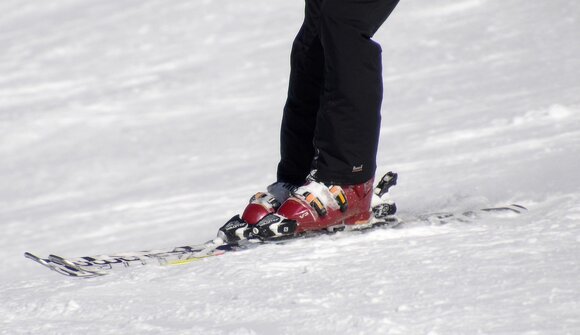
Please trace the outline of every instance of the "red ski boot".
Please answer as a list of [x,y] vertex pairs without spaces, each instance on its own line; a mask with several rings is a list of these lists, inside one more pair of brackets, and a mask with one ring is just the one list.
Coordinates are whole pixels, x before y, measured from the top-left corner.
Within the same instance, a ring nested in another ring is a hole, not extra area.
[[296,190],[293,197],[289,198],[279,209],[277,214],[289,220],[295,220],[298,224],[296,233],[323,229],[332,230],[336,228],[344,227],[344,225],[367,224],[372,217],[371,204],[373,193],[373,179],[361,184],[340,186],[338,185],[328,185],[315,181],[311,181]]
[[268,193],[258,193],[252,197],[242,216],[235,216],[219,230],[218,236],[228,243],[234,243],[245,238],[258,238],[264,240],[295,236],[304,232],[322,230],[335,231],[348,227],[361,229],[376,224],[377,219],[383,219],[394,214],[396,210],[394,203],[383,199],[383,195],[387,193],[391,186],[396,185],[397,173],[388,172],[381,180],[373,193],[373,179],[357,185],[326,185],[310,178],[305,185],[298,187],[283,183],[274,183],[268,187]]
[[294,236],[304,232],[321,230],[334,231],[345,229],[362,229],[377,225],[394,222],[392,218],[396,211],[396,205],[385,196],[391,186],[397,185],[397,173],[389,172],[382,178],[373,193],[373,179],[357,185],[326,185],[310,178],[306,184],[293,191],[293,196],[286,200],[275,213],[268,214],[255,224],[248,227],[252,229],[250,235],[261,239],[278,238],[288,235]]

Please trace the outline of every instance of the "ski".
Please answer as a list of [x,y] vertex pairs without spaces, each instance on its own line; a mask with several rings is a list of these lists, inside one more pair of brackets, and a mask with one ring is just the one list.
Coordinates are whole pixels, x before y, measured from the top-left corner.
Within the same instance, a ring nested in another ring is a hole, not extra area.
[[209,257],[218,256],[239,247],[230,245],[223,244],[213,241],[209,241],[203,244],[183,246],[170,249],[149,250],[145,251],[119,253],[77,257],[73,258],[65,258],[55,255],[50,255],[46,258],[42,258],[27,252],[24,254],[26,258],[30,259],[60,274],[71,277],[86,278],[90,278],[97,277],[109,274],[113,270],[121,268],[125,268],[149,265],[159,265],[164,266],[181,265],[204,259]]
[[251,249],[264,244],[283,243],[300,238],[312,238],[322,235],[338,232],[350,233],[355,232],[370,232],[376,229],[399,228],[404,225],[419,223],[434,225],[441,225],[456,222],[473,222],[482,218],[492,216],[506,217],[516,216],[524,213],[528,210],[521,205],[514,204],[506,206],[492,207],[460,212],[435,212],[401,218],[392,215],[376,218],[367,225],[341,225],[332,227],[326,230],[305,233],[299,236],[269,241],[263,241],[255,239],[243,240],[236,244],[227,244],[218,238],[199,245],[190,245],[167,249],[150,250],[68,258],[52,255],[42,258],[26,252],[24,256],[62,275],[75,278],[93,278],[107,275],[119,269],[132,268],[149,265],[166,266],[184,265],[212,257],[219,256],[232,252]]
[[[200,245],[191,245],[167,249],[120,253],[105,255],[86,256],[71,258],[65,258],[55,255],[50,255],[46,258],[41,258],[26,251],[25,257],[30,259],[60,274],[72,277],[91,278],[105,275],[118,268],[128,268],[152,264],[164,266],[183,265],[211,257],[223,255],[225,253],[240,250],[244,250],[263,243],[274,243],[297,237],[293,234],[266,240],[258,236],[252,236],[247,228],[245,233],[240,234],[245,238],[237,237],[234,243],[224,235]],[[400,222],[392,215],[397,211],[394,203],[384,196],[392,186],[396,185],[398,174],[389,171],[379,182],[373,193],[376,202],[372,208],[372,219],[369,223],[355,227],[359,230],[380,226],[396,226]],[[240,220],[238,215],[225,224],[234,232],[243,226],[248,226]],[[326,232],[342,231],[352,229],[343,224],[339,224],[335,226],[327,228]],[[313,236],[322,232],[310,232],[300,234],[300,236]]]
[[[182,265],[240,250],[246,250],[263,244],[274,243],[281,243],[298,238],[310,238],[325,234],[330,234],[338,232],[367,232],[379,227],[386,228],[396,228],[402,225],[417,222],[426,222],[430,224],[444,224],[456,221],[467,222],[474,220],[486,214],[520,214],[527,209],[519,205],[484,208],[477,210],[458,213],[448,212],[433,213],[402,219],[395,216],[397,209],[395,203],[386,196],[390,188],[397,184],[398,174],[393,172],[388,172],[379,181],[373,192],[372,215],[370,221],[364,224],[346,225],[344,220],[323,230],[303,232],[299,234],[272,234],[266,238],[262,234],[253,232],[262,226],[255,227],[250,231],[246,222],[241,219],[238,215],[229,220],[218,232],[218,237],[203,244],[182,246],[168,249],[151,250],[69,258],[54,255],[50,255],[46,258],[41,258],[26,251],[24,256],[62,275],[79,278],[92,278],[106,275],[120,268],[131,268],[148,265],[169,266]],[[268,227],[277,225],[275,231],[279,233],[279,229],[285,227],[278,221],[270,221]]]
[[510,205],[494,207],[483,208],[476,210],[472,210],[460,212],[436,212],[419,215],[410,221],[420,221],[432,224],[446,224],[452,222],[471,222],[477,219],[480,219],[487,216],[506,217],[516,216],[527,212],[527,208],[521,205],[515,204],[510,204]]
[[[229,244],[218,238],[199,245],[190,245],[167,249],[151,250],[98,255],[67,258],[55,255],[50,255],[46,258],[39,257],[28,252],[24,254],[26,258],[30,259],[60,274],[71,277],[84,278],[92,278],[106,275],[116,270],[124,268],[132,268],[149,265],[168,266],[183,265],[231,252],[250,249],[264,244],[283,243],[298,237],[286,237],[280,239],[265,241],[254,239],[247,239],[234,244]],[[381,220],[374,220],[369,224],[355,227],[335,226],[328,230],[304,233],[301,237],[308,238],[340,231],[360,231],[378,227],[397,227],[401,222],[392,216]]]

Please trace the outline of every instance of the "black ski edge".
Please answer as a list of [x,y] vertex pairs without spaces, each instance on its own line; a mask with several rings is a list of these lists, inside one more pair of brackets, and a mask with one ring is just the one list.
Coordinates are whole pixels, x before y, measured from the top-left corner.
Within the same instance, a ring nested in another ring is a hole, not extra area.
[[487,212],[493,212],[506,211],[510,211],[516,213],[521,213],[520,211],[509,207],[499,207],[495,208],[484,208],[480,209],[480,211]]
[[479,211],[488,212],[509,211],[517,214],[521,214],[529,209],[521,205],[516,204],[512,204],[508,206],[506,206],[483,208]]

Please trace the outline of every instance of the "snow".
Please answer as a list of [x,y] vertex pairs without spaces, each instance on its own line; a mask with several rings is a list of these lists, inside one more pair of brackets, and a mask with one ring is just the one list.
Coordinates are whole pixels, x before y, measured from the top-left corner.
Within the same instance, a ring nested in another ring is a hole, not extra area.
[[383,46],[385,93],[378,174],[397,170],[400,184],[391,192],[404,219],[429,211],[462,210],[517,202],[531,209],[525,216],[490,218],[471,224],[456,222],[443,226],[418,224],[395,230],[379,230],[366,234],[342,234],[258,248],[179,267],[149,267],[89,280],[70,280],[23,258],[23,252],[74,256],[194,244],[213,238],[218,227],[243,208],[249,196],[273,181],[278,157],[278,132],[287,85],[291,42],[301,23],[304,2],[279,0],[163,1],[3,0],[0,4],[0,246],[0,334],[440,334],[579,334],[580,326],[580,74],[580,4],[576,1],[404,0],[375,37]]

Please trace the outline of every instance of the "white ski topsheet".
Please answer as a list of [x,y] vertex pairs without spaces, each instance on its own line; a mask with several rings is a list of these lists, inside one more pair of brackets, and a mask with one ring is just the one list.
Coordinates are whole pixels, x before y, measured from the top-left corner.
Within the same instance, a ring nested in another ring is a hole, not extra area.
[[56,275],[21,257],[25,250],[41,255],[73,256],[201,243],[214,237],[217,227],[242,209],[250,196],[274,180],[278,154],[278,132],[287,86],[290,46],[302,20],[303,2],[279,0],[159,1],[4,0],[0,4],[0,303],[0,334],[119,334],[356,334],[580,334],[580,174],[580,43],[580,6],[577,1],[465,0],[402,1],[376,38],[383,46],[385,93],[378,175],[392,169],[400,174],[399,183],[392,191],[403,219],[423,212],[465,210],[508,203],[521,203],[531,210],[524,217],[488,219],[473,225],[461,223],[378,231],[371,234],[337,235],[262,247],[179,267],[152,267],[82,281]]

